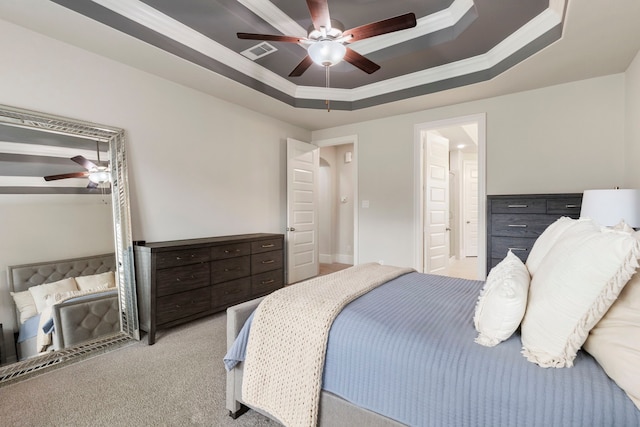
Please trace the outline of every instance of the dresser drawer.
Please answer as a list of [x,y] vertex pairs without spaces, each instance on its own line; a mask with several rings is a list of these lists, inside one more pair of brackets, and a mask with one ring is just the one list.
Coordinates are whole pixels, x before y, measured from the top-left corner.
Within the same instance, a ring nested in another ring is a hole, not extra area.
[[516,255],[523,261],[525,262],[537,238],[496,237],[491,237],[491,252],[490,257],[493,258],[503,259],[506,255],[510,248],[515,256]]
[[210,274],[209,263],[195,264],[158,270],[156,287],[157,291],[157,296],[159,297],[198,288],[209,285]]
[[163,297],[157,299],[156,313],[158,325],[207,311],[211,308],[211,288],[206,287],[190,291]]
[[251,243],[251,253],[254,254],[276,250],[282,249],[283,243],[283,239],[279,238],[275,238],[273,239],[256,241]]
[[491,232],[492,236],[514,237],[537,237],[552,223],[558,218],[555,216],[540,214],[494,214],[491,218]]
[[182,250],[163,252],[158,253],[156,260],[156,268],[161,269],[175,266],[206,262],[209,262],[209,248],[201,248],[199,249]]
[[496,213],[546,213],[547,205],[545,199],[529,198],[511,198],[507,199],[493,199],[491,203],[491,212],[495,214]]
[[252,289],[251,287],[252,294],[255,297],[261,296],[283,287],[284,283],[284,274],[282,269],[261,273],[251,277],[251,281]]
[[212,261],[211,264],[211,283],[215,284],[243,277],[249,276],[251,273],[250,267],[251,265],[250,256],[242,256],[222,260]]
[[251,243],[231,243],[226,245],[215,246],[211,248],[211,259],[214,260],[224,259],[241,256],[249,255],[251,252]]
[[211,301],[212,307],[226,307],[247,300],[251,295],[251,280],[248,276],[244,278],[234,280],[216,285],[212,287]]
[[252,255],[251,260],[251,270],[252,274],[256,274],[264,272],[283,268],[283,251],[273,251],[271,252],[266,252]]
[[557,199],[547,200],[547,213],[551,214],[567,216],[574,218],[578,218],[580,216],[581,204],[581,200],[580,196],[575,198],[561,199]]

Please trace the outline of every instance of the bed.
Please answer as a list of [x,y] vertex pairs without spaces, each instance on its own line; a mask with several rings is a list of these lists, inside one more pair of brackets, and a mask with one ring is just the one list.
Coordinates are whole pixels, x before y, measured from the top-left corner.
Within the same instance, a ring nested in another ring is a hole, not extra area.
[[[287,425],[348,426],[443,426],[513,426],[636,426],[640,425],[640,409],[631,397],[633,393],[619,376],[611,378],[613,370],[582,349],[564,362],[564,368],[542,367],[532,361],[538,354],[531,346],[529,357],[524,357],[522,332],[531,333],[525,316],[521,327],[490,347],[477,344],[480,337],[476,320],[479,303],[491,277],[495,278],[500,268],[484,282],[409,272],[387,281],[348,302],[339,312],[331,324],[326,344],[317,417],[310,423],[283,422]],[[247,400],[247,368],[245,358],[258,307],[266,303],[263,297],[227,309],[227,374],[226,407],[233,418],[250,408],[282,422],[282,418],[264,407]],[[558,239],[561,233],[556,230],[555,234],[542,239],[531,265],[537,262],[538,276],[545,277],[545,264],[540,261],[540,250],[561,259],[560,268],[572,262],[557,251],[577,252],[565,243],[572,238]],[[612,306],[627,287],[637,303],[640,281],[637,277],[631,290],[631,271],[622,275],[618,291],[607,288],[606,297],[613,300],[599,317],[590,319],[587,332],[592,331],[614,310]],[[278,357],[268,357],[283,360],[282,366],[297,366],[286,350]],[[539,297],[532,289],[543,287],[532,282],[528,298],[534,302]],[[638,245],[633,243],[631,265],[637,267]],[[294,396],[283,406],[296,406],[299,400]],[[276,378],[296,377],[296,372],[281,373]],[[582,248],[588,246],[582,236],[578,240]],[[259,388],[268,388],[270,381],[263,381]],[[556,241],[562,241],[560,249],[553,250]],[[308,315],[302,310],[296,316],[303,318]],[[595,239],[594,246],[607,246]],[[640,325],[634,320],[635,336]],[[590,263],[606,269],[595,260]],[[261,351],[269,352],[264,343]],[[563,302],[570,312],[570,303]]]
[[14,303],[19,331],[16,335],[16,349],[18,360],[24,360],[47,351],[64,349],[113,333],[120,332],[120,320],[118,294],[115,284],[116,259],[113,253],[76,258],[12,266],[8,266],[8,284]]

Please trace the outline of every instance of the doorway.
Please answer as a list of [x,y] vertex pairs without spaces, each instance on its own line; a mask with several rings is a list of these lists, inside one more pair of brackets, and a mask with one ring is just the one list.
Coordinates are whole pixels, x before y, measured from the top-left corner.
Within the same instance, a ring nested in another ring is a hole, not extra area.
[[486,273],[484,263],[486,252],[484,243],[486,238],[484,208],[486,195],[485,172],[485,114],[474,115],[416,125],[414,142],[416,170],[415,176],[416,224],[416,263],[418,271],[474,279],[483,279]]
[[334,272],[348,267],[357,263],[357,214],[357,137],[352,135],[347,137],[315,142],[320,148],[319,199],[319,252],[320,274]]

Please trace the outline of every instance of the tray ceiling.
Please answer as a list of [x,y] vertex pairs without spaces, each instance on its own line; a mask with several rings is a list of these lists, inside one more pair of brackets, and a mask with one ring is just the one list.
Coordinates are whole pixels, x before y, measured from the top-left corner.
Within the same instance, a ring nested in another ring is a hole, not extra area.
[[289,72],[306,56],[305,47],[292,43],[269,42],[270,53],[252,61],[241,53],[255,48],[263,42],[237,39],[236,32],[246,32],[306,37],[311,21],[306,2],[301,0],[182,0],[178,2],[170,0],[96,0],[92,1],[52,0],[58,4],[128,35],[295,107],[326,109],[325,100],[329,98],[333,110],[355,110],[411,98],[489,80],[560,39],[563,32],[566,1],[433,0],[427,2],[419,0],[390,1],[362,0],[328,0],[330,15],[350,28],[410,12],[415,13],[419,24],[414,28],[371,38],[350,44],[352,49],[381,65],[381,69],[370,75],[345,62],[330,68],[330,87],[326,88],[325,69],[315,64],[300,77],[288,77]]

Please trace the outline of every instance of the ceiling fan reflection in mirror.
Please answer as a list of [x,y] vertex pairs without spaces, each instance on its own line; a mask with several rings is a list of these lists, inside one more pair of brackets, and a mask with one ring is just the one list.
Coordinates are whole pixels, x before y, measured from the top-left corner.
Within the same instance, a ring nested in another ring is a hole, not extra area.
[[44,181],[51,181],[70,178],[88,178],[90,181],[86,188],[97,188],[101,184],[111,183],[111,176],[109,164],[104,164],[100,160],[99,142],[96,142],[97,164],[80,155],[72,157],[71,160],[85,168],[87,171],[45,176]]
[[258,34],[238,32],[237,37],[241,39],[272,41],[302,44],[307,50],[307,56],[290,72],[289,77],[299,77],[314,63],[325,67],[327,88],[329,86],[329,67],[337,64],[344,60],[365,72],[371,74],[378,70],[380,66],[347,46],[350,43],[376,36],[411,28],[416,26],[416,18],[414,13],[408,13],[346,30],[339,21],[331,19],[328,7],[328,0],[307,0],[307,5],[309,9],[313,25],[309,30],[308,36],[303,38],[294,36]]

